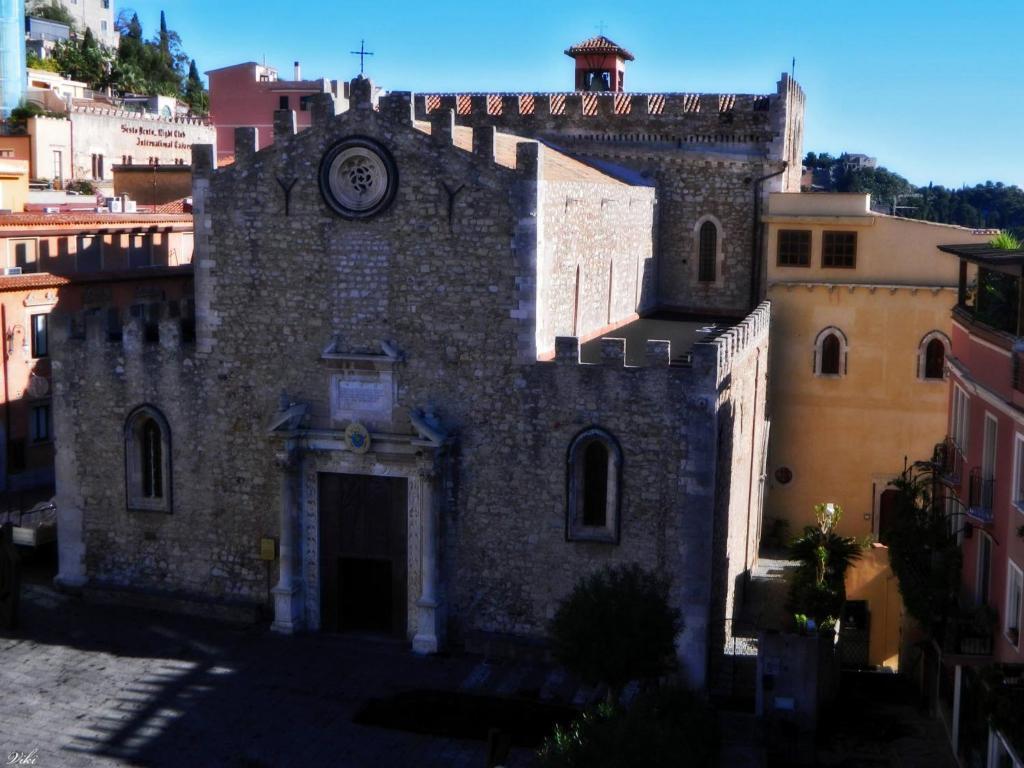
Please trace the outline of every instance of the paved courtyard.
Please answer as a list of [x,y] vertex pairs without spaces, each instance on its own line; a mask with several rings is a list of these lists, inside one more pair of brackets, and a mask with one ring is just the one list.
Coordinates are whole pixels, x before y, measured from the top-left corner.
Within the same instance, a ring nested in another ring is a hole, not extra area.
[[[486,766],[487,743],[434,737],[352,724],[352,717],[364,700],[410,689],[452,689],[479,675],[480,659],[417,658],[400,645],[321,635],[278,637],[261,628],[240,628],[176,615],[91,604],[58,593],[39,581],[26,585],[20,630],[0,634],[0,753],[5,765],[12,752],[35,753],[38,768],[130,765],[258,768],[262,766],[449,766],[479,768]],[[529,750],[515,750],[510,765],[523,766],[533,762]]]

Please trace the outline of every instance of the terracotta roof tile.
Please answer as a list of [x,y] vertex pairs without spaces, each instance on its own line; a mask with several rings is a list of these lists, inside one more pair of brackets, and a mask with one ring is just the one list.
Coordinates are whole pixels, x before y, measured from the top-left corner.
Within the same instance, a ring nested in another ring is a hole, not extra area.
[[46,214],[26,212],[20,213],[0,214],[0,231],[6,228],[43,227],[66,227],[107,226],[112,227],[188,223],[192,222],[192,214],[170,213],[140,213],[128,214],[81,212],[73,212]]
[[627,50],[612,41],[603,35],[599,35],[588,39],[571,47],[565,51],[565,54],[571,57],[587,54],[616,54],[629,61],[635,60],[635,57]]
[[190,196],[156,206],[154,212],[157,214],[192,214],[192,205]]
[[163,278],[190,278],[193,274],[193,268],[191,264],[174,267],[152,267],[60,275],[49,273],[31,273],[7,276],[0,275],[0,292],[16,290],[28,290],[49,287],[57,287],[85,283],[103,283],[133,281],[142,281]]
[[0,291],[17,290],[25,290],[49,287],[57,287],[70,284],[71,280],[67,277],[46,273],[32,273],[13,276],[0,276]]

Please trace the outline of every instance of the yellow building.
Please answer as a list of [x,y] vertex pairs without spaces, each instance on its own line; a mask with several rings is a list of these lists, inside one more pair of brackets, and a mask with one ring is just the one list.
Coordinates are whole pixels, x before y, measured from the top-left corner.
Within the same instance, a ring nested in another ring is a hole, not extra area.
[[[889,483],[903,471],[905,462],[929,457],[946,433],[948,387],[945,370],[959,267],[956,259],[937,252],[937,244],[985,241],[992,234],[874,213],[867,194],[781,193],[770,195],[767,216],[767,291],[772,304],[770,384],[771,432],[764,527],[770,531],[775,519],[787,521],[791,537],[813,522],[816,502],[838,502],[845,512],[838,533],[883,542],[895,495]],[[870,617],[869,664],[897,666],[902,608],[884,547],[876,544],[848,579],[848,600],[867,600]]]

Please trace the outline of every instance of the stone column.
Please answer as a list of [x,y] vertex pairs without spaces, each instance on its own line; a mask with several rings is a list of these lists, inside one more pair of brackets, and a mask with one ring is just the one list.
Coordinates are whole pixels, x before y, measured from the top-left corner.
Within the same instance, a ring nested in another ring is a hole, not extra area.
[[441,648],[442,629],[441,625],[442,617],[439,590],[440,536],[438,495],[436,491],[437,473],[432,470],[421,470],[419,474],[418,490],[420,497],[421,535],[421,595],[417,603],[418,609],[417,631],[412,643],[413,651],[419,654],[434,654]]
[[301,461],[298,449],[293,440],[289,440],[281,453],[277,455],[277,464],[281,472],[281,493],[279,559],[279,581],[272,591],[274,599],[274,619],[271,630],[290,635],[301,627],[302,604],[300,590],[295,571],[299,556],[297,550],[300,498],[299,481],[301,474]]

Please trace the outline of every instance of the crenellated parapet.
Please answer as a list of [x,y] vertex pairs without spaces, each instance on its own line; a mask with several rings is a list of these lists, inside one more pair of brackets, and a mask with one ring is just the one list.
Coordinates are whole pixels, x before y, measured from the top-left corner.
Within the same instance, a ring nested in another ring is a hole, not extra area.
[[770,301],[763,301],[742,321],[709,339],[700,341],[694,345],[693,354],[695,365],[698,360],[716,370],[718,383],[722,383],[730,373],[734,364],[744,355],[765,343],[768,337],[771,308]]
[[627,93],[560,92],[544,93],[446,93],[424,94],[394,93],[382,98],[380,108],[384,113],[403,113],[411,107],[416,120],[430,120],[434,114],[452,111],[459,125],[494,125],[505,131],[529,136],[553,134],[578,140],[632,144],[685,146],[706,144],[725,145],[757,145],[769,148],[769,156],[787,160],[786,151],[798,144],[802,129],[803,93],[796,82],[784,73],[774,94]]
[[72,313],[56,312],[51,324],[51,336],[55,345],[62,349],[100,352],[107,351],[119,354],[137,354],[149,349],[158,349],[169,352],[183,351],[190,353],[195,347],[195,310],[192,300],[181,300],[137,305],[129,308],[115,307],[96,308]]
[[75,105],[71,106],[71,113],[86,114],[124,119],[141,120],[164,124],[208,127],[212,125],[208,117],[197,117],[175,116],[169,118],[158,114],[119,109],[115,107]]

